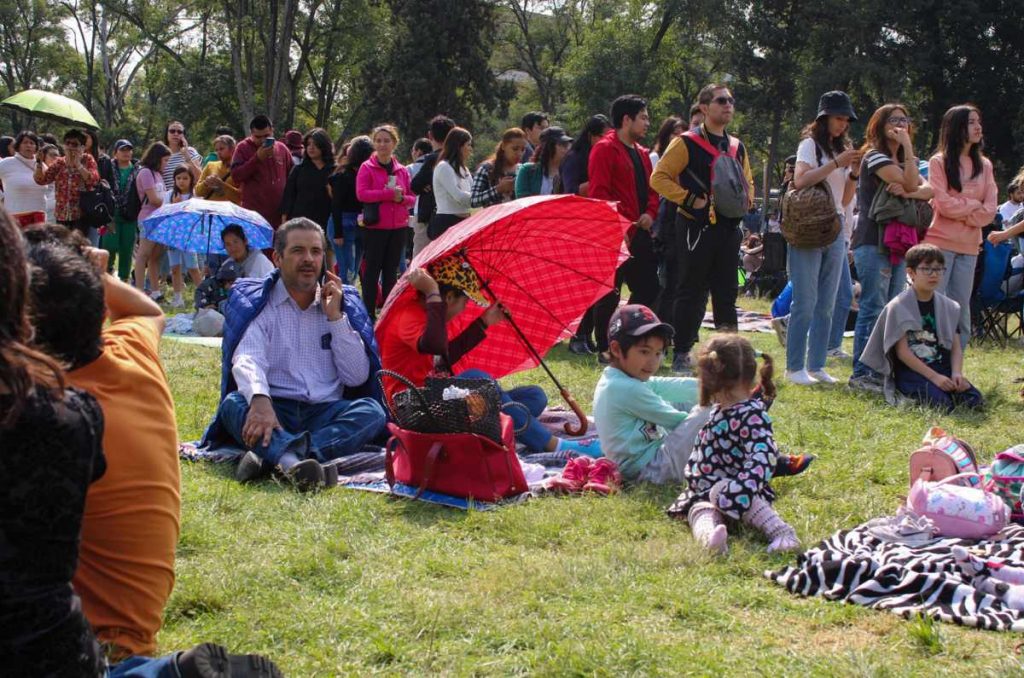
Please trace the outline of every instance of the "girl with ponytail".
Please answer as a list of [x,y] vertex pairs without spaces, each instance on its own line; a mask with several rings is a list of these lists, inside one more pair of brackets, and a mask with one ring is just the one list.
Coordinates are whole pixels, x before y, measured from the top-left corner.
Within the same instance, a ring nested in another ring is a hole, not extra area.
[[685,470],[687,487],[669,510],[670,514],[686,516],[695,537],[704,547],[718,554],[727,552],[727,530],[724,518],[739,520],[762,531],[769,539],[768,552],[794,551],[800,544],[794,529],[780,518],[771,505],[775,497],[769,483],[779,472],[780,455],[774,439],[771,420],[766,410],[776,391],[772,378],[774,370],[771,358],[762,354],[763,365],[758,369],[756,352],[748,341],[735,333],[714,336],[701,348],[698,357],[699,397],[701,406],[710,406],[709,419],[699,433]]

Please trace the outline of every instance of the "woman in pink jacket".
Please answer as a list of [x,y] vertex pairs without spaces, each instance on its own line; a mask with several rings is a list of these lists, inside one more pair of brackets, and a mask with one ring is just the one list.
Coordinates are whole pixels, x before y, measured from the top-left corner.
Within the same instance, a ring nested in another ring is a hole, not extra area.
[[393,155],[399,140],[398,131],[392,125],[380,125],[373,130],[372,139],[375,150],[372,156],[360,166],[356,179],[356,196],[363,205],[364,270],[360,280],[364,301],[371,318],[376,319],[377,281],[381,278],[383,301],[389,295],[397,280],[400,260],[404,254],[410,210],[416,200],[410,189],[410,177],[408,171]]
[[998,193],[991,162],[982,155],[982,126],[980,112],[973,105],[959,105],[951,108],[944,114],[940,132],[939,151],[929,161],[929,182],[933,189],[933,219],[924,241],[937,246],[944,252],[945,269],[938,291],[960,304],[960,337],[964,348],[971,336],[970,302],[977,259],[982,240],[982,228],[991,224],[996,214]]

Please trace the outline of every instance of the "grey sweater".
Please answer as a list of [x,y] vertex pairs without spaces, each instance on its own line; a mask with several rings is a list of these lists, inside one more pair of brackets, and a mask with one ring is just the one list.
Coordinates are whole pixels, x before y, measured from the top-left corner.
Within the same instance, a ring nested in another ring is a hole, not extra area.
[[[885,380],[884,393],[887,403],[896,404],[894,365],[896,358],[894,349],[899,340],[910,331],[919,331],[923,329],[916,293],[912,286],[890,301],[881,312],[860,358],[863,363],[883,376]],[[950,351],[957,331],[960,313],[959,304],[943,294],[935,292],[934,299],[938,343],[944,348]]]

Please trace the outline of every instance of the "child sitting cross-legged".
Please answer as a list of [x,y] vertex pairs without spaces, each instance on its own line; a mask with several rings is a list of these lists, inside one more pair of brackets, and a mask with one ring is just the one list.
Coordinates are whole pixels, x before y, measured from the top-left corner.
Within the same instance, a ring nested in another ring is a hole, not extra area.
[[942,280],[945,269],[945,257],[938,247],[928,244],[918,244],[906,252],[904,265],[913,285],[888,303],[880,315],[863,353],[862,362],[884,376],[886,401],[895,402],[896,392],[927,405],[937,406],[949,411],[960,405],[979,409],[983,404],[983,396],[963,375],[963,355],[958,324],[960,319],[959,304],[936,290]]
[[[748,340],[734,334],[715,336],[703,346],[698,357],[700,405],[710,405],[710,416],[699,433],[685,469],[687,487],[668,510],[669,515],[687,518],[697,542],[717,554],[727,551],[727,530],[725,518],[741,521],[762,531],[769,538],[768,552],[795,551],[800,544],[794,529],[777,514],[772,506],[775,496],[769,483],[775,475],[779,455],[774,438],[771,421],[761,395],[752,395],[758,375],[756,355]],[[769,356],[763,355],[764,364],[760,370],[760,384],[765,397],[771,399],[776,391],[772,380],[773,364]]]
[[[602,451],[616,463],[624,479],[662,484],[687,482],[685,472],[697,433],[708,420],[710,408],[698,406],[698,381],[692,378],[654,376],[662,364],[673,334],[673,326],[662,322],[647,306],[627,305],[616,310],[610,319],[608,331],[609,349],[612,361],[599,379],[594,396],[594,417]],[[814,457],[810,455],[789,456],[781,455],[774,475],[794,475],[804,470]]]

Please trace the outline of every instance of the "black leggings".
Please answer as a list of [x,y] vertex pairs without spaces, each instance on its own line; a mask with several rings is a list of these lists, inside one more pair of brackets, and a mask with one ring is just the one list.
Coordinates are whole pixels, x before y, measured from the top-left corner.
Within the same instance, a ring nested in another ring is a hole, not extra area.
[[649,306],[655,305],[659,291],[659,282],[657,274],[657,261],[650,232],[645,230],[636,230],[629,244],[630,258],[620,266],[616,274],[613,291],[598,300],[593,307],[593,323],[596,342],[598,349],[603,352],[608,350],[607,329],[611,316],[619,304],[621,287],[624,281],[631,293],[628,303]]
[[381,278],[381,291],[385,301],[397,282],[399,264],[405,250],[405,243],[408,229],[404,227],[395,229],[378,229],[368,228],[363,230],[364,258],[364,268],[360,280],[364,302],[371,318],[376,320],[377,280]]

